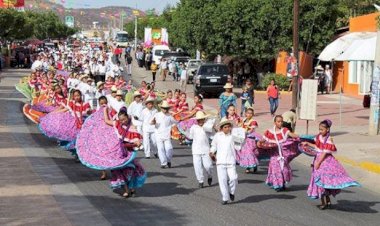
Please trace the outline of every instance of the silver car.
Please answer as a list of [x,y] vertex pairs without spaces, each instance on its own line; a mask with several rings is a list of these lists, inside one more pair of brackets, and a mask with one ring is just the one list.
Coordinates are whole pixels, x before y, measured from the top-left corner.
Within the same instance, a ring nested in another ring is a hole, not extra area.
[[197,71],[199,66],[203,63],[202,62],[201,60],[194,59],[190,59],[187,63],[187,76],[188,78],[187,83],[193,83],[193,78]]

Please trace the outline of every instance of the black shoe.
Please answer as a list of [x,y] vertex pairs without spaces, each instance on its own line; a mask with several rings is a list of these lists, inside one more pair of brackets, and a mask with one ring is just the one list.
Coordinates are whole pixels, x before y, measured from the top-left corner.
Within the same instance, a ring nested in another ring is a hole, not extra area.
[[212,178],[208,178],[208,185],[211,186],[212,182]]
[[235,200],[235,196],[232,194],[230,194],[230,200],[233,201]]
[[198,187],[201,188],[205,187],[204,186],[203,183],[199,183]]
[[168,168],[171,168],[171,162],[168,162],[167,164]]
[[229,202],[227,201],[222,201],[221,204],[223,205],[225,205]]
[[158,154],[157,153],[153,155],[155,156],[153,157],[158,158]]
[[136,191],[131,191],[130,193],[130,197],[135,197],[136,195]]
[[150,157],[145,157],[145,159],[150,159]]
[[258,167],[256,166],[253,168],[253,172],[256,173],[258,169]]

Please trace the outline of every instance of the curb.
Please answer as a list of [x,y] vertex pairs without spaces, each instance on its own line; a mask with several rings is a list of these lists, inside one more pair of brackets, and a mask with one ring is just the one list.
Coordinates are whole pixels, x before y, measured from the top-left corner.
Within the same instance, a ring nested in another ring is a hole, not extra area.
[[343,156],[336,156],[337,159],[341,162],[351,166],[365,170],[372,173],[380,174],[380,164],[372,163],[374,162],[364,161],[355,161]]

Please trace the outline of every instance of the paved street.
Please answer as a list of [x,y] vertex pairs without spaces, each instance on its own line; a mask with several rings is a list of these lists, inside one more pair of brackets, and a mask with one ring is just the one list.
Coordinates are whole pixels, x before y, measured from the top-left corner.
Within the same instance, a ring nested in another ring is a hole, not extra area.
[[220,192],[215,179],[212,186],[198,189],[193,170],[191,153],[188,147],[181,147],[176,145],[172,169],[160,169],[158,159],[141,160],[148,173],[147,184],[139,190],[137,197],[125,200],[110,190],[107,181],[99,181],[99,172],[89,169],[74,161],[70,154],[58,148],[56,142],[45,137],[39,132],[36,126],[23,116],[21,108],[25,99],[14,89],[14,85],[27,71],[11,70],[3,73],[0,90],[0,225],[378,225],[380,218],[380,195],[369,191],[365,187],[345,190],[333,201],[333,210],[320,211],[315,207],[320,202],[310,200],[305,196],[311,170],[303,164],[293,163],[294,178],[287,191],[278,193],[268,188],[264,183],[266,172],[266,162],[262,162],[258,173],[254,175],[247,175],[238,167],[239,183],[234,203],[224,206],[220,205]]

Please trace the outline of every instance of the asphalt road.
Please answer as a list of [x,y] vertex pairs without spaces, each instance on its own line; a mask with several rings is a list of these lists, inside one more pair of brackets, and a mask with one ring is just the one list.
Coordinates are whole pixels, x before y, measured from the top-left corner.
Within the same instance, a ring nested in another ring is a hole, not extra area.
[[[138,190],[135,198],[124,199],[110,189],[107,181],[99,181],[99,172],[90,169],[76,162],[69,153],[58,148],[56,142],[45,137],[38,131],[37,127],[26,119],[22,113],[23,97],[13,87],[23,73],[3,73],[3,78],[0,84],[0,105],[1,125],[6,127],[10,131],[8,135],[17,142],[17,147],[22,149],[31,164],[31,170],[36,173],[43,183],[49,186],[57,205],[61,207],[62,211],[73,225],[379,225],[380,217],[380,198],[378,194],[371,193],[363,187],[344,190],[336,199],[332,199],[334,209],[321,211],[316,207],[320,202],[307,199],[306,191],[310,175],[310,169],[296,164],[292,165],[294,177],[286,192],[275,192],[264,184],[268,162],[262,162],[257,174],[245,174],[238,166],[239,182],[237,189],[235,202],[224,206],[220,204],[221,199],[215,171],[213,186],[199,189],[192,166],[192,157],[189,147],[175,145],[173,164],[173,169],[160,169],[158,159],[140,159],[148,174],[147,182],[143,188]],[[21,217],[16,212],[8,212],[8,218],[13,218]],[[18,203],[10,203],[9,206],[1,206],[0,213],[4,212],[4,208],[10,208]],[[39,208],[38,203],[29,202],[30,208]],[[49,225],[49,218],[44,224]],[[4,160],[0,158],[0,166]],[[45,211],[42,207],[39,211]]]

